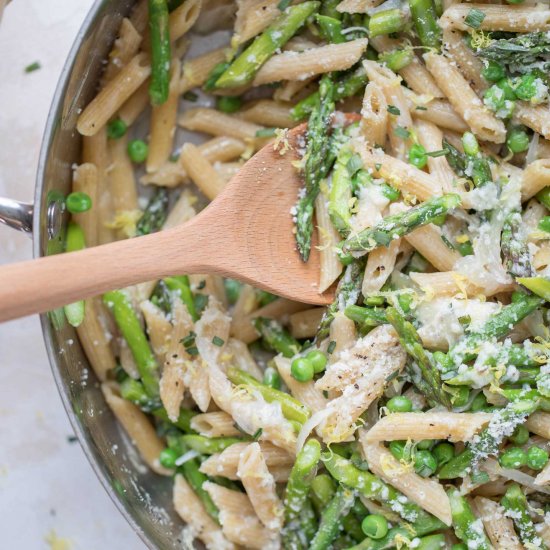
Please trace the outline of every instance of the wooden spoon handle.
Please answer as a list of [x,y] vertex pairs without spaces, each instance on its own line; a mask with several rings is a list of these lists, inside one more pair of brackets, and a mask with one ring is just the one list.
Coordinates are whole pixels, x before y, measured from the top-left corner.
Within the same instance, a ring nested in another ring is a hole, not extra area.
[[208,260],[212,255],[206,246],[207,242],[192,229],[198,229],[194,220],[184,226],[146,236],[112,243],[76,252],[61,254],[0,267],[0,322],[30,314],[48,311],[72,302],[122,287],[171,275],[186,273],[217,272]]

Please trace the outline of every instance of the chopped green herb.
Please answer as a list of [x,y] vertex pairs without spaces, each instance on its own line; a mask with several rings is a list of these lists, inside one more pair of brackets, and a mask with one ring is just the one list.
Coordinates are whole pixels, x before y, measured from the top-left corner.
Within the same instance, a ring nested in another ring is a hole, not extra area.
[[190,91],[186,91],[182,96],[184,100],[192,102],[196,102],[198,99],[198,95],[194,92]]
[[327,351],[328,354],[332,354],[333,353],[336,346],[336,342],[334,341],[330,341],[328,346]]
[[291,1],[292,0],[281,0],[277,6],[280,11],[284,11],[290,5]]
[[426,111],[428,110],[427,107],[421,106],[416,106],[415,109],[418,110],[422,111]]
[[78,438],[76,436],[72,435],[68,435],[66,438],[68,443],[72,444],[78,441]]
[[376,163],[375,165],[375,169],[378,171],[380,170],[382,165],[380,163]]
[[189,348],[195,344],[196,333],[194,331],[190,331],[187,336],[186,336],[180,340],[180,342],[185,348]]
[[355,154],[351,156],[346,165],[347,170],[350,177],[353,177],[361,168],[362,170],[363,164],[361,158],[358,154]]
[[40,69],[42,67],[41,66],[40,62],[36,61],[32,63],[25,67],[24,72],[26,73],[30,73]]
[[276,136],[276,128],[265,128],[257,131],[256,132],[255,137],[261,138],[274,137]]
[[224,343],[225,343],[223,339],[217,336],[214,336],[212,340],[212,343],[215,345],[220,347],[224,345]]
[[390,114],[395,115],[397,116],[401,114],[401,112],[398,107],[397,107],[393,105],[388,105],[387,110]]
[[406,139],[410,138],[410,131],[403,127],[399,126],[397,126],[394,131],[395,135],[403,139]]
[[204,279],[200,281],[196,288],[197,290],[201,290],[205,288],[206,284],[206,280]]
[[264,429],[260,428],[252,435],[253,439],[257,441],[261,436],[263,432],[263,430]]
[[442,149],[438,150],[429,152],[426,152],[426,155],[433,158],[438,157],[444,156],[448,154],[448,150],[446,149]]
[[191,356],[195,356],[199,355],[199,352],[197,347],[195,346],[191,346],[193,347],[186,348],[186,352]]
[[444,244],[451,250],[455,250],[455,248],[453,244],[443,235],[441,235],[441,238]]
[[486,15],[483,11],[473,8],[468,13],[464,21],[466,25],[474,29],[478,29],[481,25],[486,16]]

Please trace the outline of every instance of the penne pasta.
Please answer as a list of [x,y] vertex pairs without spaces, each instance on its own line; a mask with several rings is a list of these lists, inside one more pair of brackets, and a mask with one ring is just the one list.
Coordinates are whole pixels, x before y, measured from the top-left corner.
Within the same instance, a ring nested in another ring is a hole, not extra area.
[[105,83],[112,79],[115,75],[119,73],[123,66],[127,64],[138,52],[142,40],[142,36],[134,26],[129,18],[124,18],[119,29],[119,36],[115,41],[112,49],[109,55],[109,60],[103,76],[103,82]]
[[[98,210],[99,184],[99,172],[96,165],[91,163],[85,163],[76,167],[73,173],[72,186],[73,184],[73,192],[84,193],[90,197],[92,206]],[[98,245],[98,233],[97,218],[94,211],[90,211],[73,214],[73,220],[81,227],[84,234],[87,247],[92,247]]]
[[477,497],[473,500],[473,504],[479,516],[483,520],[483,525],[488,536],[495,548],[504,548],[512,550],[522,550],[523,546],[515,532],[513,523],[511,519],[505,515],[503,508],[497,503],[487,498],[481,497]]
[[366,86],[361,112],[361,119],[360,126],[362,134],[369,145],[373,146],[378,145],[382,146],[385,145],[388,122],[388,105],[382,87],[375,82],[371,81]]
[[297,122],[290,116],[290,107],[277,101],[263,99],[256,101],[252,105],[247,107],[240,111],[239,116],[245,120],[263,126],[277,128],[290,128],[296,126]]
[[290,331],[293,337],[298,339],[314,337],[317,331],[320,322],[325,312],[325,308],[311,308],[313,309],[306,310],[292,314],[289,318],[289,325]]
[[223,189],[225,185],[225,181],[223,179],[196,146],[190,143],[186,143],[182,148],[180,153],[179,162],[185,171],[200,190],[209,200],[213,200]]
[[231,437],[241,435],[241,432],[235,427],[235,423],[231,416],[225,412],[221,411],[209,412],[194,416],[191,421],[191,427],[200,434],[210,438],[215,437]]
[[528,417],[525,422],[525,426],[529,431],[547,439],[550,440],[550,413],[543,412],[541,411],[537,411]]
[[550,159],[542,159],[532,162],[523,172],[521,182],[521,197],[522,201],[526,201],[535,195],[539,191],[550,185]]

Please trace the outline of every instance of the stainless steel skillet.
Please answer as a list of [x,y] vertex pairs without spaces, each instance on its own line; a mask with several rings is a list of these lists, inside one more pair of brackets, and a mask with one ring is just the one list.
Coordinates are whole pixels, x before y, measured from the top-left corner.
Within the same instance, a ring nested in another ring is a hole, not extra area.
[[[68,416],[89,461],[102,484],[121,512],[149,548],[191,548],[182,538],[182,523],[173,510],[171,503],[171,480],[150,473],[119,428],[114,417],[108,408],[74,330],[63,320],[44,314],[41,319],[46,348],[55,380]],[[81,140],[75,128],[78,113],[94,96],[104,60],[110,51],[122,18],[129,13],[134,2],[130,0],[96,0],[74,42],[59,80],[45,128],[36,181],[34,206],[0,198],[0,221],[32,235],[34,257],[60,252],[66,218],[62,211],[62,198],[70,191],[72,164],[80,162]],[[74,505],[86,506],[86,495],[82,493],[80,502]]]

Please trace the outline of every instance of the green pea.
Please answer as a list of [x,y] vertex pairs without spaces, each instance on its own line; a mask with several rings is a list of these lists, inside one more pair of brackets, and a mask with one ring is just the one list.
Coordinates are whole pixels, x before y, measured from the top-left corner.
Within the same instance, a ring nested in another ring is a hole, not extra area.
[[402,293],[398,295],[398,302],[404,313],[406,313],[410,312],[412,303],[414,299],[411,293]]
[[313,369],[315,374],[319,374],[325,370],[327,363],[327,356],[320,350],[313,350],[306,355],[306,359],[313,365]]
[[148,153],[148,145],[142,140],[137,139],[135,140],[131,140],[128,144],[127,150],[130,158],[133,162],[138,164],[143,162],[147,159]]
[[428,477],[436,471],[437,467],[437,462],[431,452],[426,450],[420,450],[415,453],[414,458],[414,465],[416,473],[422,477]]
[[522,100],[528,101],[535,96],[537,92],[536,82],[536,76],[533,74],[527,74],[520,77],[514,81],[515,86],[514,91],[517,97]]
[[72,192],[67,196],[66,201],[66,206],[69,212],[75,214],[82,213],[88,211],[92,206],[92,201],[89,195],[83,192]]
[[446,372],[452,369],[454,365],[453,361],[447,354],[440,351],[434,351],[433,356],[434,360],[440,365],[442,372]]
[[527,454],[527,464],[531,469],[536,470],[542,470],[547,464],[549,460],[549,453],[544,449],[537,446],[533,446],[528,449]]
[[538,224],[538,228],[546,232],[550,232],[550,216],[546,216],[542,218],[541,219]]
[[529,138],[526,132],[520,129],[512,129],[508,134],[507,138],[506,143],[508,147],[512,153],[519,153],[525,151],[529,148]]
[[399,190],[386,183],[381,183],[380,186],[383,195],[391,202],[398,200],[401,194]]
[[470,156],[474,156],[478,154],[480,150],[479,145],[475,136],[472,132],[465,132],[462,137],[462,141],[463,147],[465,153]]
[[470,395],[470,389],[466,386],[454,386],[456,387],[451,387],[452,389],[451,401],[454,407],[462,407],[466,405],[469,399]]
[[443,226],[446,220],[446,214],[442,214],[438,216],[433,218],[432,223],[440,227]]
[[463,256],[473,255],[474,252],[472,243],[469,240],[465,242],[457,244],[457,248],[460,254]]
[[175,463],[179,455],[178,455],[177,451],[169,447],[167,447],[161,451],[159,457],[159,461],[163,467],[168,469],[172,469],[176,466]]
[[387,407],[390,412],[411,412],[413,407],[412,401],[405,396],[395,396],[390,399],[387,403]]
[[490,60],[487,65],[482,71],[482,75],[487,81],[492,82],[498,82],[506,76],[504,67],[498,63]]
[[424,168],[427,163],[427,156],[425,148],[419,144],[413,144],[410,149],[408,155],[409,162],[416,167],[420,169]]
[[433,448],[432,453],[436,459],[438,464],[440,467],[447,463],[454,457],[455,453],[455,447],[450,443],[446,442],[442,442],[437,445]]
[[312,363],[307,359],[303,357],[298,357],[292,361],[291,366],[291,373],[292,377],[301,382],[306,382],[312,380],[314,376],[314,368]]
[[501,454],[499,458],[499,464],[504,468],[519,468],[526,465],[527,461],[527,453],[522,449],[518,447],[513,447],[508,449]]
[[372,514],[365,517],[361,523],[361,527],[364,534],[368,537],[376,540],[381,539],[387,535],[389,529],[387,520],[383,516],[376,514]]
[[127,131],[127,124],[123,120],[119,119],[115,119],[108,123],[107,128],[107,134],[109,138],[114,139],[118,139],[125,135]]
[[281,388],[281,378],[277,370],[271,367],[267,367],[264,373],[263,380],[264,384],[278,390]]
[[529,438],[529,431],[524,425],[518,425],[515,429],[511,436],[509,438],[510,441],[516,445],[520,446],[526,444]]
[[391,441],[389,444],[389,449],[391,453],[397,460],[401,460],[403,458],[404,454],[405,443],[402,441]]
[[420,450],[428,450],[433,446],[434,442],[434,440],[428,439],[424,440],[420,440],[416,445],[416,448]]
[[497,83],[496,86],[501,89],[504,93],[504,99],[511,101],[517,99],[517,97],[513,87],[512,86],[510,80],[506,78],[504,78]]
[[485,408],[489,405],[485,396],[481,391],[473,400],[471,406],[471,411],[474,412],[480,411],[480,410]]
[[216,103],[218,110],[228,114],[233,113],[239,110],[242,105],[242,101],[240,97],[234,96],[224,96],[217,98]]

